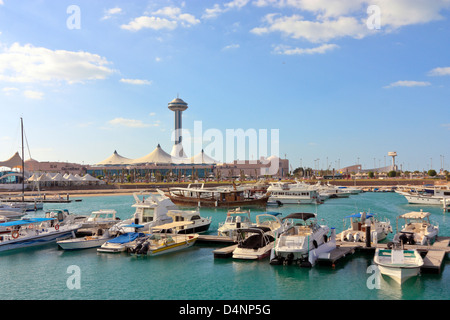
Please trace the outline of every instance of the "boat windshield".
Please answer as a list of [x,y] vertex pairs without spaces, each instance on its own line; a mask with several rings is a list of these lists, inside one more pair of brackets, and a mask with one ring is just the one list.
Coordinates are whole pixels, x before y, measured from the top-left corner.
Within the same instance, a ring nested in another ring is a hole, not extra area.
[[226,218],[226,223],[234,223],[238,222],[238,217],[240,218],[240,222],[243,223],[251,222],[247,216],[230,216]]

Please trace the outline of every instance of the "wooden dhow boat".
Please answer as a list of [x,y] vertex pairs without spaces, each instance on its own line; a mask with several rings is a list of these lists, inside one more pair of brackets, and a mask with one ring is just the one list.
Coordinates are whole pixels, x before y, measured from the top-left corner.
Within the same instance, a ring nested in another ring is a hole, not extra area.
[[231,188],[204,188],[203,185],[199,188],[192,187],[190,185],[186,188],[171,188],[166,195],[175,205],[191,207],[236,207],[259,206],[266,206],[271,192],[260,195],[252,195],[250,196],[246,189],[237,189],[235,186]]

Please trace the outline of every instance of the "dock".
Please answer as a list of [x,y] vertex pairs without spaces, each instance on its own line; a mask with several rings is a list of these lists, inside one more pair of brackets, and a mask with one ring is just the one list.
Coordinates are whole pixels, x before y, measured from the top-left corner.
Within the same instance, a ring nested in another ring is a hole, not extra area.
[[230,246],[214,250],[213,252],[214,256],[214,258],[228,258],[232,257],[233,252],[237,247],[239,245],[235,244]]
[[227,244],[232,243],[236,243],[232,238],[223,236],[213,235],[199,235],[197,242],[208,243],[223,243]]
[[[425,245],[404,245],[404,248],[408,250],[412,250],[416,249],[419,253],[425,254],[424,259],[424,264],[420,270],[424,272],[429,272],[440,273],[442,266],[447,254],[450,253],[450,237],[438,237],[434,244],[429,246]],[[322,256],[322,257],[318,259],[318,263],[322,264],[326,264],[334,266],[337,262],[349,254],[353,254],[355,251],[368,252],[374,251],[378,248],[383,249],[387,249],[387,243],[381,243],[368,247],[362,242],[348,242],[336,241],[336,248],[329,253],[327,257]]]

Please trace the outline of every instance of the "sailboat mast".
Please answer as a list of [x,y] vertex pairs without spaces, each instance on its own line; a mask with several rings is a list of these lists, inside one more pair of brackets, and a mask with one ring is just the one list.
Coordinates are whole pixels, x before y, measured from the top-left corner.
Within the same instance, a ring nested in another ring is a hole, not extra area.
[[24,144],[23,127],[23,118],[21,118],[21,126],[22,150],[22,202],[24,202],[24,189],[25,191],[24,182],[24,177],[25,179],[24,172],[25,171],[24,164]]

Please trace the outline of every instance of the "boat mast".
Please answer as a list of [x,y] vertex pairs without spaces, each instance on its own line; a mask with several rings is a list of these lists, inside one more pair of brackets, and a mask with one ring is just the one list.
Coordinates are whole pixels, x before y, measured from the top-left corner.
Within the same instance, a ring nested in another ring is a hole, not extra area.
[[22,202],[24,202],[24,170],[25,172],[24,163],[24,145],[23,128],[23,118],[21,118],[21,130],[22,148]]

